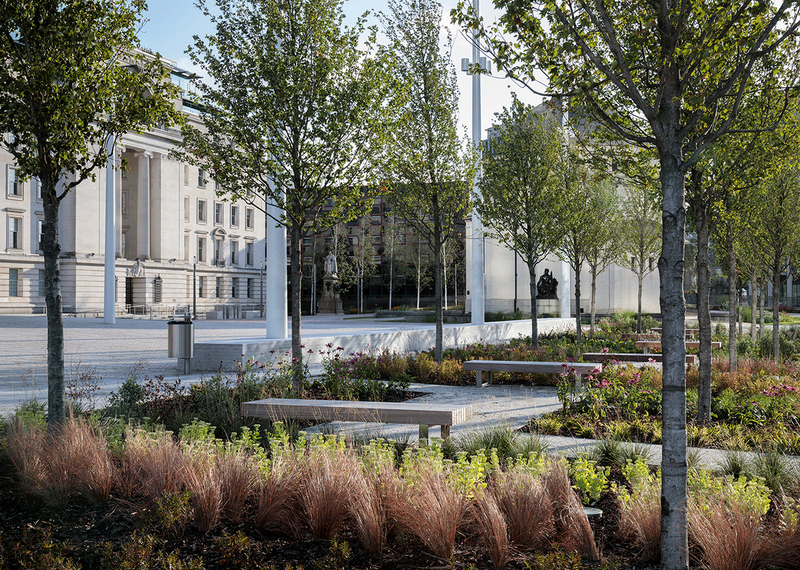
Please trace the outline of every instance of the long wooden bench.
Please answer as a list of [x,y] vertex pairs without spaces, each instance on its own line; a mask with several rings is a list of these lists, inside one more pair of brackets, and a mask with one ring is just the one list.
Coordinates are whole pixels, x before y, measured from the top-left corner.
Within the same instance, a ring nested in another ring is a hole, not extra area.
[[[638,348],[642,348],[645,353],[649,353],[649,349],[654,348],[658,349],[662,348],[662,342],[653,340],[640,340],[633,343]],[[687,349],[690,348],[699,349],[700,343],[699,341],[685,341],[685,345]],[[716,349],[721,347],[721,342],[717,341],[712,341],[711,344],[712,349]]]
[[376,402],[298,399],[265,399],[241,403],[242,416],[268,419],[272,421],[292,419],[312,420],[322,422],[339,421],[371,422],[419,425],[420,439],[428,439],[428,425],[440,425],[442,439],[449,437],[450,426],[468,421],[472,418],[474,411],[473,405],[464,406],[420,403],[416,402]]
[[476,372],[476,387],[482,387],[482,372],[487,372],[487,385],[491,385],[493,372],[540,373],[560,373],[565,371],[568,367],[573,369],[582,376],[589,374],[594,370],[602,368],[602,364],[595,362],[566,362],[516,361],[482,360],[472,360],[463,362],[462,369]]
[[[616,361],[619,362],[647,362],[651,361],[661,363],[663,360],[663,355],[660,353],[584,353],[582,357],[602,362]],[[686,354],[686,365],[696,364],[697,360],[697,355]]]

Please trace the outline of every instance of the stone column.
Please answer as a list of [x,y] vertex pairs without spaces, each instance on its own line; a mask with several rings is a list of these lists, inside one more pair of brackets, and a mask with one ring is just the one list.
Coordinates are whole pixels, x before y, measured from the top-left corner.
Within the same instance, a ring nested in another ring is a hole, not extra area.
[[150,250],[150,160],[153,155],[151,152],[138,152],[135,155],[138,160],[137,177],[137,201],[138,205],[137,220],[137,257],[142,260],[151,259]]

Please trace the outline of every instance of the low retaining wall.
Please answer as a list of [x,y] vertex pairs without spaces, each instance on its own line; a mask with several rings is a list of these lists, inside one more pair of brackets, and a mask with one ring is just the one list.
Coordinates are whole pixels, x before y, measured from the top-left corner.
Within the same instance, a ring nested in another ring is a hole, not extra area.
[[[426,329],[392,332],[381,332],[334,336],[306,336],[302,339],[307,365],[320,364],[324,355],[329,349],[326,345],[331,344],[334,349],[341,346],[344,350],[342,356],[361,351],[377,352],[386,349],[396,352],[414,352],[433,349],[435,342],[435,331],[432,325]],[[278,359],[287,355],[291,350],[291,340],[271,340],[260,338],[230,340],[195,343],[192,370],[198,372],[234,371],[238,363],[251,358],[262,363]],[[445,348],[455,348],[479,342],[498,343],[530,335],[531,325],[530,320],[496,322],[482,325],[445,325],[443,332],[443,343]],[[538,329],[541,335],[559,330],[570,330],[575,327],[573,319],[538,319]]]

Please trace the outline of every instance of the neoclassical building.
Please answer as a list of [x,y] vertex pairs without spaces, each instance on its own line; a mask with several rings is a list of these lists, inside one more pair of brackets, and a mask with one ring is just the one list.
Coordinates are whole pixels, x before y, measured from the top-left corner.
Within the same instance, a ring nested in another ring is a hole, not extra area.
[[[179,129],[157,128],[141,134],[127,133],[116,145],[115,200],[116,286],[115,295],[117,313],[168,313],[192,304],[195,294],[198,311],[214,310],[219,305],[234,305],[241,309],[253,308],[262,302],[262,268],[264,260],[265,217],[262,211],[245,202],[232,202],[216,195],[219,188],[203,171],[173,159],[169,154],[182,139]],[[0,255],[0,313],[44,312],[43,258],[39,245],[43,216],[42,198],[36,180],[20,181],[12,158],[4,144],[0,146],[1,191],[0,198]],[[61,204],[59,231],[64,312],[102,311],[104,295],[106,172],[99,171],[95,181],[87,180],[72,190]],[[172,78],[187,94],[191,77],[166,59]],[[197,109],[183,96],[175,103],[189,121],[200,123]]]

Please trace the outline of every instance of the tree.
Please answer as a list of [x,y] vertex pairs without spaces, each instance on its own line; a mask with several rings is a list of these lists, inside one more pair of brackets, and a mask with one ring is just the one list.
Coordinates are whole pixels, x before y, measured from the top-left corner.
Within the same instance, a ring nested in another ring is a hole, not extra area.
[[[442,291],[443,271],[442,250],[454,234],[456,225],[468,212],[471,183],[474,177],[476,159],[472,152],[465,150],[466,145],[457,133],[458,113],[458,92],[454,70],[448,52],[443,52],[440,42],[442,7],[434,0],[393,0],[389,5],[392,18],[384,16],[382,20],[395,62],[396,82],[404,88],[394,106],[400,111],[392,130],[393,142],[387,146],[386,172],[391,188],[388,198],[394,213],[403,217],[416,231],[418,238],[427,241],[433,255],[436,325],[435,360],[442,362],[443,314]],[[445,40],[449,46],[451,39],[448,33]]]
[[48,348],[48,423],[52,427],[64,421],[64,345],[58,233],[60,204],[70,191],[87,179],[94,180],[98,170],[108,163],[108,143],[129,131],[149,128],[156,124],[173,124],[178,118],[172,100],[178,93],[167,79],[168,70],[158,56],[138,51],[137,31],[143,3],[134,1],[98,0],[94,2],[39,0],[33,1],[3,2],[0,6],[0,58],[4,63],[0,71],[0,130],[11,134],[10,141],[4,144],[16,161],[21,179],[36,177],[41,185],[44,211],[42,250],[44,255]]
[[[576,333],[579,344],[582,336],[580,303],[581,287],[581,275],[583,264],[589,260],[590,251],[601,246],[607,230],[613,226],[613,221],[606,216],[613,216],[613,203],[610,192],[606,191],[607,181],[578,162],[577,158],[571,151],[567,153],[567,160],[561,167],[560,178],[564,188],[563,201],[556,219],[563,231],[563,237],[554,249],[559,258],[567,262],[575,274],[574,290],[576,313]],[[595,281],[596,275],[593,275],[592,288],[592,314],[594,299]]]
[[663,434],[661,520],[662,524],[661,563],[666,570],[680,570],[688,568],[685,368],[683,275],[685,226],[684,178],[706,149],[727,132],[736,117],[756,61],[770,54],[797,29],[797,0],[785,0],[775,5],[765,0],[679,2],[675,0],[648,0],[588,2],[581,0],[496,0],[494,5],[505,12],[488,31],[463,2],[452,14],[456,19],[478,30],[498,69],[533,83],[536,72],[545,73],[550,93],[572,96],[572,104],[584,109],[620,139],[658,150],[662,197],[662,251],[659,260],[660,297],[663,321]]
[[395,261],[399,266],[401,271],[412,274],[416,287],[416,309],[421,309],[420,299],[422,290],[430,284],[432,265],[430,259],[430,246],[419,238],[421,236],[415,235],[410,237],[406,244],[399,248],[399,256]]
[[595,187],[589,197],[589,205],[592,212],[592,238],[587,249],[586,260],[591,276],[590,337],[594,337],[594,332],[596,312],[596,284],[598,275],[607,269],[611,262],[617,258],[620,245],[621,219],[621,202],[612,181],[605,179]]
[[627,189],[627,195],[623,201],[622,228],[620,238],[619,263],[636,274],[638,283],[637,300],[637,332],[642,333],[642,298],[644,277],[654,270],[653,260],[659,255],[661,244],[661,221],[658,209],[658,203],[654,196],[653,188],[648,189],[644,184],[646,179],[631,179]]
[[387,108],[384,104],[389,86],[382,59],[373,55],[374,30],[369,35],[365,49],[359,49],[363,18],[352,28],[342,27],[341,0],[216,0],[217,10],[212,13],[205,0],[199,0],[199,6],[216,26],[216,33],[204,39],[195,36],[195,44],[188,52],[193,61],[206,71],[209,81],[199,85],[204,129],[185,128],[183,158],[209,172],[232,200],[247,199],[249,190],[261,199],[255,204],[266,212],[268,204],[283,211],[276,222],[287,227],[291,245],[291,270],[292,354],[294,366],[293,388],[298,392],[302,383],[301,315],[301,251],[303,238],[321,233],[335,225],[367,213],[372,203],[362,195],[362,184],[369,181],[380,146]]
[[760,206],[756,214],[762,229],[764,257],[768,260],[773,289],[772,296],[773,322],[773,357],[777,362],[780,358],[779,341],[779,306],[780,290],[785,278],[781,275],[800,258],[800,191],[800,164],[783,164],[765,180],[760,189]]
[[497,126],[483,154],[480,186],[482,198],[474,205],[489,231],[485,232],[519,254],[528,267],[531,305],[531,342],[534,349],[538,347],[538,330],[536,300],[536,265],[541,262],[553,251],[563,234],[555,214],[562,208],[560,201],[564,193],[558,174],[564,160],[566,148],[563,132],[553,117],[536,111],[533,107],[525,105],[515,98],[510,108],[497,115]]
[[356,235],[350,251],[352,255],[350,260],[354,268],[357,288],[357,306],[359,314],[363,312],[363,298],[364,280],[375,272],[375,265],[374,261],[375,253],[375,249],[372,242],[371,227],[371,220],[370,216],[363,216],[359,218],[358,231]]
[[388,311],[393,309],[392,298],[395,287],[395,262],[398,251],[405,239],[404,227],[398,223],[399,221],[393,213],[385,217],[386,222],[382,228],[383,234],[383,246],[385,254],[385,258],[388,263],[388,275],[383,275],[387,281],[388,292]]

